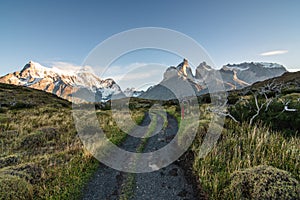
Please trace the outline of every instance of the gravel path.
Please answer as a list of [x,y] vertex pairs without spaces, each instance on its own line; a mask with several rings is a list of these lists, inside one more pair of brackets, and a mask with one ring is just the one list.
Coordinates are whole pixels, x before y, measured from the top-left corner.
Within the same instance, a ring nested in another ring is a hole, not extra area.
[[[149,173],[134,174],[134,184],[131,192],[132,194],[130,199],[135,200],[147,199],[160,200],[177,200],[188,199],[190,200],[197,199],[192,185],[188,184],[182,168],[175,163],[170,165],[157,171]],[[101,164],[99,168],[95,173],[93,177],[83,190],[83,199],[86,200],[110,200],[119,199],[122,191],[122,188],[126,182],[128,177],[133,175],[133,174],[121,172],[105,166]],[[143,152],[150,152],[161,148],[169,143],[176,134],[178,129],[178,124],[174,117],[167,115],[168,125],[163,131],[163,118],[159,115],[157,115],[157,125],[154,131],[157,134],[149,138]],[[136,137],[128,136],[121,146],[125,150],[133,152],[136,152],[137,148],[141,143],[141,139]],[[141,125],[142,126],[146,127],[151,121],[148,113]],[[136,128],[132,131],[137,131],[142,134],[147,133],[147,128]]]
[[[136,174],[136,186],[134,194],[133,200],[145,200],[149,199],[162,200],[175,200],[188,199],[190,200],[197,199],[194,194],[193,187],[187,183],[183,170],[177,164],[173,163],[166,167],[156,171],[150,173],[146,173]],[[159,134],[154,136],[149,139],[144,152],[151,152],[161,148],[169,143],[176,134],[178,129],[178,125],[176,119],[168,114],[168,125],[166,129]]]

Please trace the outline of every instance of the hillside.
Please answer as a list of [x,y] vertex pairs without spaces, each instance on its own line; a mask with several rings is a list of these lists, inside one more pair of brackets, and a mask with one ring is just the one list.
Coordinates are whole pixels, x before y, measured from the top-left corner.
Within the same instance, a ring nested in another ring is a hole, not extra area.
[[[73,120],[71,103],[50,93],[26,87],[0,83],[0,145],[2,148],[0,150],[0,199],[79,199],[82,194],[82,189],[89,178],[99,166],[99,162],[84,148],[77,134]],[[118,144],[127,136],[120,130],[112,119],[111,112],[107,111],[97,111],[101,128],[105,131],[106,135],[113,143]],[[137,111],[131,115],[137,122],[142,120],[145,113]]]
[[[71,110],[71,103],[52,94],[26,87],[10,85],[0,83],[0,144],[2,147],[0,150],[0,199],[66,199],[80,197],[83,185],[87,179],[99,164],[84,149],[77,135],[73,122]],[[121,133],[117,135],[110,135],[109,138],[115,138],[116,142],[123,138]],[[103,123],[109,120],[109,115],[105,115]],[[111,126],[105,129],[111,130]]]
[[[0,199],[38,199],[56,197],[64,198],[72,192],[75,196],[80,194],[79,188],[82,183],[96,165],[85,153],[78,138],[76,136],[76,131],[73,124],[71,114],[71,104],[67,101],[45,92],[29,88],[4,84],[0,84],[0,141],[2,147],[0,151]],[[78,181],[78,177],[83,178]]]

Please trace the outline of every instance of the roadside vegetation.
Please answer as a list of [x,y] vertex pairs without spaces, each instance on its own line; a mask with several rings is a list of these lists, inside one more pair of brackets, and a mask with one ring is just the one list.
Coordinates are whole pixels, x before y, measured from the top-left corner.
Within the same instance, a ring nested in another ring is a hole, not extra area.
[[[266,94],[261,93],[256,96],[259,107],[261,111],[255,118],[252,117],[256,114],[257,108],[254,95],[261,87],[265,87],[266,83],[258,83],[253,88],[231,92],[229,96],[229,111],[236,121],[229,117],[226,120],[223,131],[217,143],[206,157],[202,158],[199,157],[201,143],[208,127],[208,123],[201,123],[196,138],[191,149],[193,153],[194,157],[193,167],[194,173],[198,178],[201,186],[208,195],[210,199],[299,199],[300,189],[300,160],[299,115],[300,107],[298,87],[293,84],[283,84],[283,89],[277,96],[271,91],[267,91]],[[203,112],[200,121],[205,122],[205,118],[209,120],[210,113],[208,108],[209,104],[202,104],[200,108]],[[289,106],[289,110],[285,110],[285,106]],[[252,125],[250,122],[251,118],[254,119]]]
[[[53,95],[39,91],[22,87],[1,84],[0,94],[1,98],[0,131],[1,144],[0,155],[0,199],[64,199],[80,195],[80,190],[82,185],[89,177],[91,173],[99,164],[85,151],[76,135],[76,131],[72,120],[70,103],[64,100],[58,98]],[[11,189],[7,189],[11,185]]]
[[[247,182],[240,180],[236,180],[239,176],[233,175],[242,170],[249,169],[261,165],[271,166],[286,171],[289,178],[298,180],[292,184],[295,186],[289,188],[291,197],[296,198],[299,191],[299,176],[300,162],[299,158],[300,152],[300,142],[299,138],[291,137],[287,139],[279,132],[273,132],[267,127],[257,124],[253,127],[246,124],[239,125],[229,120],[227,126],[224,130],[219,141],[208,155],[204,158],[198,158],[199,145],[194,144],[193,149],[195,154],[194,167],[195,172],[199,178],[202,186],[212,199],[236,199],[232,195],[239,192],[241,196],[237,199],[249,197],[251,199],[255,199],[251,191],[256,185],[255,180],[253,184],[243,185]],[[286,184],[280,183],[280,176],[270,174],[270,179],[265,179],[271,183],[277,176],[279,185],[274,184],[274,187],[269,187],[270,192],[274,194],[273,198],[284,197],[285,193],[279,193],[279,186],[282,187]],[[232,175],[236,182],[240,181],[239,187],[249,187],[249,194],[245,194],[242,190],[237,187],[232,187]],[[256,172],[252,174],[248,172],[249,178],[257,173]],[[256,179],[259,183],[260,178],[266,178],[258,176]],[[201,139],[199,134],[197,138],[199,144]],[[261,188],[262,191],[268,188]]]
[[[0,149],[0,199],[75,199],[80,197],[82,189],[93,173],[99,166],[98,162],[83,146],[77,134],[72,117],[71,104],[68,102],[53,95],[36,90],[23,87],[1,84],[0,87]],[[109,139],[115,144],[119,144],[125,139],[126,134],[119,130],[112,119],[110,110],[104,110],[97,113],[100,124]],[[135,110],[131,117],[139,124],[144,118],[144,110]]]

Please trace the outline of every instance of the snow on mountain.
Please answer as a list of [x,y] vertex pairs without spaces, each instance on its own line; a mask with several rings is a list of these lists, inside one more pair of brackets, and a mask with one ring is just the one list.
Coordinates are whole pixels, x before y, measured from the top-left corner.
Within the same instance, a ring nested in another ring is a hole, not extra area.
[[144,93],[144,92],[142,89],[141,91],[137,90],[134,88],[128,88],[124,90],[123,93],[124,93],[126,97],[138,97]]
[[259,62],[254,63],[256,64],[260,64],[264,67],[269,68],[284,68],[282,65],[275,63]]
[[[256,82],[261,81],[282,75],[286,70],[283,66],[275,63],[268,63],[264,62],[260,63],[256,62],[236,64],[230,64],[223,66],[220,70],[215,69],[208,65],[204,62],[199,64],[199,65],[196,69],[194,76],[191,69],[188,65],[188,61],[184,59],[185,60],[176,67],[172,66],[168,68],[164,74],[164,78],[158,85],[154,86],[140,96],[144,98],[157,99],[170,99],[175,98],[170,89],[176,91],[180,90],[180,84],[186,84],[187,81],[194,89],[197,95],[200,95],[208,92],[206,80],[216,79],[213,81],[217,84],[223,84],[226,90],[239,89],[250,85]],[[220,79],[214,78],[217,77],[215,73],[220,73],[221,77]],[[168,89],[162,86],[168,85],[171,87]],[[184,96],[184,90],[182,92],[181,96]]]
[[[235,76],[240,80],[248,84],[252,84],[258,81],[261,81],[281,75],[288,71],[281,65],[276,63],[258,62],[253,62],[249,63],[245,62],[244,63],[238,64],[230,64],[223,66],[220,70],[220,72],[223,78],[224,79],[228,80],[228,77]],[[240,84],[236,85],[234,84],[237,82],[228,81],[230,82],[236,86],[236,88],[241,88]]]
[[[199,64],[194,75],[186,59],[176,67],[172,66],[167,69],[160,84],[150,87],[146,92],[137,90],[133,88],[127,88],[123,93],[117,83],[112,79],[107,79],[103,80],[94,74],[91,68],[87,67],[68,67],[66,69],[57,67],[49,68],[43,66],[38,63],[31,61],[19,72],[15,72],[7,75],[0,78],[0,82],[24,86],[46,91],[47,92],[55,94],[60,97],[70,100],[79,101],[91,101],[104,102],[113,98],[134,97],[138,97],[154,99],[169,99],[176,98],[170,89],[174,89],[181,97],[187,95],[183,86],[185,84],[189,83],[198,95],[209,92],[205,80],[212,79],[217,73],[221,74],[222,79],[214,80],[217,84],[223,84],[226,90],[230,90],[242,88],[250,85],[258,81],[261,81],[281,75],[287,71],[283,66],[275,63],[257,62],[234,64],[229,64],[224,66],[218,70],[211,67],[204,62]],[[170,87],[169,90],[166,86]]]
[[[95,94],[97,101],[105,101],[110,99],[114,95],[119,95],[119,96],[123,94],[119,86],[111,79],[102,80],[94,74],[90,67],[86,67],[82,68],[78,67],[72,69],[68,68],[68,70],[61,69],[56,67],[50,68],[45,67],[36,62],[31,61],[27,64],[26,64],[20,72],[15,72],[7,75],[0,78],[0,82],[24,86],[46,91],[47,92],[55,94],[65,99],[72,100],[72,97],[76,96],[73,100],[78,101],[84,101],[84,99],[79,99],[84,95],[79,95],[81,90],[87,90],[91,96]],[[74,95],[72,95],[76,93],[78,96]]]
[[232,70],[242,71],[247,70],[250,68],[248,67],[244,67],[246,68],[235,66],[231,65],[233,66],[223,66],[224,71],[225,70],[229,70],[234,71]]
[[258,66],[264,68],[274,68],[285,69],[284,66],[276,63],[260,62],[253,62],[249,63],[245,62],[244,63],[238,64],[228,64],[223,66],[223,68],[231,69],[242,70],[246,70],[250,68],[248,67]]

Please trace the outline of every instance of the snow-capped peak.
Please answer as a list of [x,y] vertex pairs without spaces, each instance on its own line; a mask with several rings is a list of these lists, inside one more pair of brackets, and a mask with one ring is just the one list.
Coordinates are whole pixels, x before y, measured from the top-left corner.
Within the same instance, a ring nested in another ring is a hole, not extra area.
[[131,97],[137,97],[144,93],[143,89],[142,91],[141,89],[140,91],[135,88],[128,88],[126,89],[122,92],[126,95],[124,96]]
[[77,71],[78,70],[73,70],[67,69],[67,70],[62,68],[54,67],[50,68],[47,69],[51,70],[53,72],[54,72],[59,75],[75,76]]
[[[21,85],[49,92],[57,95],[63,98],[80,102],[83,101],[90,101],[88,93],[94,94],[96,97],[96,101],[106,101],[110,99],[112,95],[117,95],[122,96],[122,92],[119,86],[111,79],[107,79],[103,80],[93,73],[92,68],[88,66],[82,67],[66,63],[56,63],[50,68],[33,61],[29,61],[23,68],[20,72],[16,72],[12,73],[0,78],[0,82],[8,83],[17,85]],[[83,90],[85,92],[83,96],[78,96],[72,99],[73,94],[80,95]]]
[[47,68],[38,63],[33,61],[29,61],[29,63],[27,64],[31,65],[31,68],[33,65],[34,68],[39,69],[43,69]]
[[283,66],[279,64],[275,63],[261,62],[257,62],[254,64],[259,64],[264,66],[262,67],[269,68],[283,68]]
[[29,61],[29,63],[25,65],[21,72],[23,72],[26,70],[30,70],[30,73],[32,77],[37,77],[42,78],[46,76],[44,75],[59,76],[71,76],[73,77],[79,74],[83,74],[83,73],[87,74],[91,74],[95,75],[95,74],[92,68],[88,66],[80,67],[82,66],[75,66],[70,64],[58,62],[59,63],[54,63],[52,67],[46,67],[37,62],[31,61]]
[[285,69],[282,65],[276,63],[260,62],[253,62],[249,63],[247,62],[243,62],[245,63],[237,64],[229,64],[222,66],[223,70],[233,70],[242,71],[247,70],[253,67],[265,68],[270,69],[278,68]]
[[249,66],[245,67],[243,67],[235,65],[225,65],[221,68],[226,71],[227,70],[233,71],[231,70],[242,71],[250,69],[249,68]]

